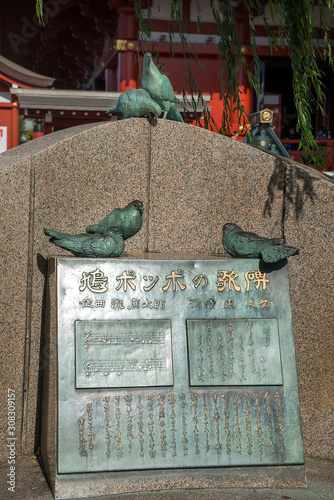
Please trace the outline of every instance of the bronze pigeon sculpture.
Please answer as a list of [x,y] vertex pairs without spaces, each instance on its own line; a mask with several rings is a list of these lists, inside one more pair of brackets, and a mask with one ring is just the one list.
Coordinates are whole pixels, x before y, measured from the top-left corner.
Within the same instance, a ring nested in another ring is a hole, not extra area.
[[86,229],[86,233],[105,233],[109,227],[116,226],[121,230],[124,240],[130,238],[140,230],[143,224],[143,203],[138,200],[134,200],[122,209],[116,208],[97,224],[88,226]]
[[98,257],[103,258],[118,257],[123,252],[125,245],[121,230],[117,227],[111,227],[102,234],[77,234],[73,235],[59,232],[51,229],[45,228],[44,231],[47,236],[50,236],[50,241],[56,245],[69,251],[79,257]]
[[179,112],[176,105],[179,102],[175,95],[170,81],[166,75],[161,74],[153,61],[151,53],[145,53],[144,57],[142,85],[143,89],[148,92],[153,100],[161,107],[164,112],[163,118],[183,122],[182,117]]
[[120,95],[117,104],[113,107],[106,111],[107,114],[117,114],[121,113],[125,118],[136,117],[142,117],[142,116],[154,114],[155,117],[158,118],[162,112],[161,108],[151,97],[149,93],[142,89],[129,89]]
[[267,263],[273,263],[299,253],[299,249],[283,245],[283,239],[275,238],[271,239],[263,237],[251,232],[243,231],[237,224],[228,223],[223,226],[223,236],[222,240],[224,248],[232,257],[251,258],[260,258]]

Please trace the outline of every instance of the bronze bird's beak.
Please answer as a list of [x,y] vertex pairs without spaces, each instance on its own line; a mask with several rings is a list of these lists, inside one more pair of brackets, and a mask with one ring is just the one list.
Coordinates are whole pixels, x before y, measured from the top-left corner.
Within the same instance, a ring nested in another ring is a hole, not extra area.
[[139,200],[134,200],[133,203],[134,206],[136,207],[140,214],[141,216],[143,213],[143,203]]
[[152,56],[152,54],[148,52],[144,54],[144,66],[148,67],[149,64],[153,61]]

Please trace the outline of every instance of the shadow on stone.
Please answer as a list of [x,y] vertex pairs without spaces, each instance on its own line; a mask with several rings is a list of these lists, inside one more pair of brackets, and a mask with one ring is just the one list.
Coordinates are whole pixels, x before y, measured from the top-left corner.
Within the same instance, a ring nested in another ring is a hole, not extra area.
[[263,273],[269,274],[274,271],[278,271],[285,267],[287,263],[287,259],[283,259],[275,263],[270,264],[266,263],[261,259],[259,262],[259,270]]
[[276,158],[275,163],[274,171],[269,180],[267,187],[267,199],[263,211],[263,217],[267,216],[271,217],[272,213],[272,208],[275,197],[275,193],[279,192],[283,192],[284,205],[282,208],[282,227],[284,222],[286,209],[289,204],[293,210],[296,222],[302,214],[305,202],[308,197],[313,205],[316,198],[314,183],[318,180],[311,176],[305,171],[299,168],[293,168],[289,163]]
[[35,438],[34,449],[38,452],[40,446],[41,434],[42,403],[44,370],[49,361],[49,346],[46,345],[45,338],[46,305],[47,287],[47,260],[39,252],[37,255],[37,264],[38,268],[44,277],[44,281],[42,303],[41,324],[41,328],[39,358],[38,383],[38,392],[36,414]]
[[272,215],[272,206],[274,202],[276,192],[284,192],[285,188],[286,166],[285,162],[276,158],[274,170],[269,180],[267,187],[267,199],[263,211],[263,216],[266,217],[266,216],[271,217]]
[[308,197],[312,204],[314,204],[317,197],[315,191],[314,184],[317,180],[316,178],[312,177],[304,170],[297,168],[292,168],[290,164],[286,170],[286,186],[285,195],[286,205],[290,205],[294,210],[294,217],[296,221],[299,219],[303,212],[304,205]]

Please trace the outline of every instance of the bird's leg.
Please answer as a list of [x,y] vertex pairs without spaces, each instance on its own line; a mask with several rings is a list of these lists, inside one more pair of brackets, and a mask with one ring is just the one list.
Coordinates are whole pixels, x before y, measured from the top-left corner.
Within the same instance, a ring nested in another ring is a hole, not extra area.
[[163,119],[166,119],[166,117],[170,109],[170,104],[172,103],[166,102],[164,108],[164,112]]

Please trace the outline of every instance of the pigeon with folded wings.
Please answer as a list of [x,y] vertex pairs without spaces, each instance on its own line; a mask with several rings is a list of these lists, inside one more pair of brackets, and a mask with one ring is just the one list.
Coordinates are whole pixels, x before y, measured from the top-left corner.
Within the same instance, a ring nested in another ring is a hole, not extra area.
[[228,223],[223,226],[223,236],[222,240],[224,248],[232,257],[251,258],[260,258],[267,263],[273,263],[299,253],[299,249],[284,245],[284,240],[279,238],[269,238],[263,237],[251,232],[244,231],[237,225],[232,223]]
[[120,95],[117,104],[113,107],[106,111],[107,114],[116,114],[114,115],[122,114],[124,118],[148,116],[152,113],[157,119],[162,112],[161,108],[158,103],[154,101],[151,97],[149,93],[142,89],[129,89]]
[[166,75],[161,74],[153,61],[151,53],[145,53],[144,58],[142,84],[142,88],[149,93],[152,99],[161,107],[164,112],[163,119],[168,119],[183,122],[182,117],[178,110],[176,104],[180,102],[175,95],[170,81]]
[[50,237],[50,242],[60,247],[69,251],[79,257],[100,257],[104,258],[117,257],[123,252],[125,245],[121,230],[117,227],[111,227],[103,234],[74,234],[74,235],[63,233],[47,228],[44,229],[45,234]]
[[143,224],[143,203],[139,200],[134,200],[123,208],[116,208],[113,210],[103,219],[97,224],[87,226],[86,231],[88,233],[104,233],[109,228],[113,226],[119,227],[125,240],[131,237],[139,231]]

